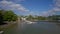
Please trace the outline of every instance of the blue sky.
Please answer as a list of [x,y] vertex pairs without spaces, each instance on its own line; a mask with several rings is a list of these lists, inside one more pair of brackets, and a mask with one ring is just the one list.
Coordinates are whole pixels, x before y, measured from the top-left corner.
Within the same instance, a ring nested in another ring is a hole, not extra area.
[[[35,15],[44,16],[48,16],[48,15],[53,13],[54,15],[53,10],[56,11],[60,11],[60,8],[56,8],[59,7],[60,7],[59,4],[60,6],[59,2],[60,2],[59,0],[0,0],[0,10],[2,8],[6,9],[10,10],[9,9],[14,11],[17,15],[30,15],[28,14]],[[5,3],[5,8],[4,6]],[[58,4],[58,5],[57,6],[57,4]]]
[[52,3],[52,0],[27,0],[21,3],[21,4],[25,6],[27,8],[34,11],[45,11],[53,7],[49,5],[53,4]]

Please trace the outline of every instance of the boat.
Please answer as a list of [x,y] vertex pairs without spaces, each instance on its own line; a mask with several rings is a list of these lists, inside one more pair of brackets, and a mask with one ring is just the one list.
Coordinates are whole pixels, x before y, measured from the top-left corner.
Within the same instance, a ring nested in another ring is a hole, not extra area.
[[0,34],[1,34],[5,31],[0,31]]

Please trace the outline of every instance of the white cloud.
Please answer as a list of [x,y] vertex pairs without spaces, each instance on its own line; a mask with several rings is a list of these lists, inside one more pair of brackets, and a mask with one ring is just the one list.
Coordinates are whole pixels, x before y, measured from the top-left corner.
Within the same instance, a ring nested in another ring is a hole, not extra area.
[[54,11],[60,11],[60,8],[54,7],[56,8],[53,8]]
[[14,2],[10,1],[2,0],[4,1],[0,1],[0,8],[9,10],[13,10],[24,11],[29,11],[29,10],[25,8],[20,4],[12,3]]
[[41,16],[49,16],[49,12],[45,11],[41,13]]
[[43,16],[50,16],[56,14],[54,10],[47,10],[49,11],[44,11],[40,14]]
[[57,13],[55,12],[60,12],[60,0],[53,0],[53,5],[54,7],[50,10],[42,12],[42,15],[44,16],[53,15]]
[[60,11],[60,0],[55,0],[54,4],[55,2],[53,9],[53,10],[58,11]]
[[24,0],[6,0],[8,1],[12,1],[16,3],[26,1]]

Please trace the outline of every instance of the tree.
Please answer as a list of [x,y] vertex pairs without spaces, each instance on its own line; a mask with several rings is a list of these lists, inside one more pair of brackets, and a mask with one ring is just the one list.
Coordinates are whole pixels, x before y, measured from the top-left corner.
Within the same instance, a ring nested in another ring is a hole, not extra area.
[[34,20],[34,17],[32,15],[28,15],[30,16],[27,16],[27,20]]
[[60,15],[53,15],[48,17],[49,20],[53,20],[57,21],[60,20]]
[[15,15],[13,11],[9,10],[7,12],[6,10],[3,17],[4,21],[16,21],[17,19],[17,17],[16,13]]
[[3,10],[0,10],[0,24],[4,23],[3,22]]
[[37,16],[37,20],[46,20],[46,17],[41,16]]

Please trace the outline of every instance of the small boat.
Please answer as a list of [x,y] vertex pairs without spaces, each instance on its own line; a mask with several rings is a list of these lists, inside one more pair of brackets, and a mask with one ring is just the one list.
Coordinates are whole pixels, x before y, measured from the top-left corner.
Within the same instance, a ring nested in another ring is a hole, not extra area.
[[0,34],[1,34],[5,31],[0,31]]

